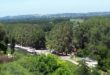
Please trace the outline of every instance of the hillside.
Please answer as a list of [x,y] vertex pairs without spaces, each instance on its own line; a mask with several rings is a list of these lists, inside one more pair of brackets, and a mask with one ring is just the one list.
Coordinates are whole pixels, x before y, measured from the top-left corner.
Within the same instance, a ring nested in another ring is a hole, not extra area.
[[19,22],[23,22],[21,21],[25,22],[26,20],[26,22],[30,21],[34,21],[45,20],[46,21],[54,19],[63,18],[84,18],[96,16],[108,16],[106,17],[110,16],[110,12],[92,12],[88,13],[68,13],[54,14],[40,15],[36,14],[28,15],[24,15],[12,16],[8,16],[2,17],[0,18],[0,22],[17,22],[15,21]]

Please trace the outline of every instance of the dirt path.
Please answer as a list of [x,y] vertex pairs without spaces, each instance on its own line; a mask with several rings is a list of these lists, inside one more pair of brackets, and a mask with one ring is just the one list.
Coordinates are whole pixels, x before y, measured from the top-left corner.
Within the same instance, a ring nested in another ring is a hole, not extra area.
[[[20,48],[27,51],[31,53],[42,54],[46,54],[44,55],[50,54],[52,53],[48,50],[37,50],[33,48],[29,47],[19,46],[21,45],[16,45],[15,48]],[[75,61],[70,58],[70,56],[60,56],[62,60],[66,60],[72,62],[74,64],[78,65],[78,62]]]
[[[21,45],[17,45],[14,47],[19,48],[25,50],[30,53],[33,54],[43,54],[47,55],[48,54],[53,54],[48,50],[37,50],[33,48],[29,47],[19,46]],[[82,58],[80,59],[86,60],[86,64],[90,67],[94,67],[99,63],[96,61],[92,60],[88,58]],[[75,60],[70,58],[70,56],[58,56],[61,57],[62,60],[66,60],[72,62],[74,64],[78,65],[79,63]]]
[[14,58],[11,57],[11,58],[6,55],[0,55],[0,63],[6,63],[12,61]]
[[76,65],[80,64],[74,60],[71,59],[70,56],[60,56],[62,60],[66,60],[71,62]]

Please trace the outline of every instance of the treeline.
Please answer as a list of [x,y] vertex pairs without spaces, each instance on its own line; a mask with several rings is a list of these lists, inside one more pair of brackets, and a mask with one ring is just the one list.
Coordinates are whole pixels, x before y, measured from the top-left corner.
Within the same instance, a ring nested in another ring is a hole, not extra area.
[[41,26],[36,24],[11,24],[9,25],[5,25],[6,30],[6,34],[7,33],[9,37],[14,37],[16,41],[16,44],[19,44],[25,46],[29,46],[33,47],[37,49],[46,48],[45,45],[45,40],[46,42],[45,38],[45,34],[48,30],[49,32],[51,27],[50,25],[46,26],[41,25],[43,26]]
[[61,17],[55,18],[54,17],[48,18],[50,17],[45,18],[41,17],[42,18],[38,17],[39,18],[34,17],[30,17],[26,16],[28,17],[24,16],[25,17],[22,16],[18,16],[20,17],[16,17],[10,18],[11,17],[0,18],[0,23],[11,24],[22,23],[26,24],[24,23],[33,24],[48,24],[49,22],[58,23],[56,22],[69,21],[71,19],[69,18],[59,18]]
[[6,36],[7,36],[10,38],[8,39],[13,38],[16,40],[16,44],[19,44],[25,46],[30,46],[37,49],[42,49],[46,48],[46,36],[51,30],[54,26],[55,24],[61,22],[69,20],[64,18],[54,19],[54,18],[51,20],[46,20],[42,19],[44,20],[40,19],[42,20],[37,20],[37,22],[29,21],[28,23],[27,19],[25,24],[25,21],[21,22],[21,20],[19,23],[15,21],[14,23],[7,22],[3,23],[1,23],[1,25],[5,30]]

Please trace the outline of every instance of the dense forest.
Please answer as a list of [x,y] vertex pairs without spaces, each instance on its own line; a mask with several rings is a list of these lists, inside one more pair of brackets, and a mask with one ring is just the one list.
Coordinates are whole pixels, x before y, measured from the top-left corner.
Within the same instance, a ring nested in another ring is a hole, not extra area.
[[[0,50],[3,51],[4,54],[7,54],[11,49],[11,54],[15,53],[14,55],[17,57],[16,60],[6,64],[0,64],[0,74],[3,75],[100,75],[103,73],[107,74],[108,75],[110,74],[110,29],[110,18],[106,17],[88,17],[90,18],[82,19],[76,19],[71,20],[63,18],[56,19],[50,20],[42,20],[42,19],[38,21],[29,21],[19,22],[15,21],[14,23],[8,22],[1,22],[0,25]],[[97,66],[94,68],[89,68],[85,63],[85,61],[79,61],[80,65],[76,65],[68,61],[61,60],[58,56],[54,55],[50,55],[44,56],[46,55],[40,55],[32,56],[24,54],[23,53],[19,54],[20,52],[16,52],[14,49],[15,45],[16,44],[24,46],[28,46],[37,49],[35,50],[42,49],[40,50],[45,49],[52,51],[53,51],[54,49],[55,53],[65,55],[65,56],[74,52],[74,48],[76,50],[75,57],[79,57],[81,58],[88,57],[98,62]],[[9,51],[8,46],[9,42],[11,46],[9,47],[11,48]],[[21,55],[21,59],[20,57]]]

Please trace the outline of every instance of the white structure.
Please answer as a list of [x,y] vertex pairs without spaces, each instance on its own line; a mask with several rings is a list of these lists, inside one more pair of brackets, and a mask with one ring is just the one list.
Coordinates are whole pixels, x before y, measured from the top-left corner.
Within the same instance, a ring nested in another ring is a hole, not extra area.
[[91,58],[85,57],[87,58],[83,58],[81,59],[86,61],[84,62],[86,63],[88,67],[92,68],[97,66],[98,62],[95,60],[89,59]]
[[21,45],[16,45],[15,48],[20,48],[25,50],[30,53],[31,53],[35,54],[33,53],[40,54],[45,54],[45,55],[49,54],[49,50],[37,50],[33,48],[29,47],[19,46]]

